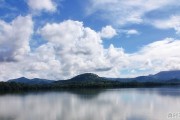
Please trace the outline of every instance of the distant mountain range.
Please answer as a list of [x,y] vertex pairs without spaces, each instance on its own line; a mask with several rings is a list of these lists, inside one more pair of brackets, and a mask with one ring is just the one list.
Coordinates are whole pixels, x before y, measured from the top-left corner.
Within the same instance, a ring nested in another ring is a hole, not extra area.
[[10,82],[22,83],[25,84],[34,85],[38,84],[36,85],[43,84],[49,84],[55,82],[52,80],[40,79],[38,78],[30,79],[23,77],[15,79],[14,79],[7,81]]
[[149,82],[159,83],[166,82],[180,82],[180,70],[172,71],[163,71],[156,74],[155,75],[141,76],[133,78],[111,78],[99,77],[98,75],[91,73],[87,73],[79,75],[76,76],[70,79],[66,80],[60,80],[56,81],[43,79],[33,78],[35,79],[30,79],[23,77],[15,79],[10,80],[7,82],[13,82],[26,84],[33,85],[42,85],[55,83],[58,84],[78,84],[93,83],[95,84],[99,82],[105,81],[105,82],[109,81],[111,82],[113,81],[125,83],[134,82],[144,83]]
[[44,90],[62,90],[66,89],[93,88],[123,88],[142,87],[148,87],[165,86],[169,86],[176,85],[174,86],[180,85],[180,70],[176,70],[178,71],[166,71],[160,72],[154,75],[142,76],[137,77],[133,78],[111,78],[99,77],[98,75],[91,73],[87,73],[79,75],[76,76],[70,79],[64,80],[52,81],[54,80],[38,79],[39,78],[30,79],[23,77],[15,79],[10,80],[6,82],[0,82],[0,93],[3,92],[18,92]]
[[167,80],[178,79],[180,80],[180,70],[175,70],[173,71],[166,71],[160,72],[154,75],[150,75],[150,77],[153,77],[155,79],[167,81]]

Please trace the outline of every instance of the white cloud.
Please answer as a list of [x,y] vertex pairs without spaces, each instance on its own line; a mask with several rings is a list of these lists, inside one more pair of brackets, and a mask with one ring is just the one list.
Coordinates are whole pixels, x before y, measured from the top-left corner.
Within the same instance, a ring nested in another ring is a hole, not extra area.
[[117,33],[118,31],[118,34],[122,35],[126,35],[124,36],[129,37],[135,35],[140,35],[141,34],[138,30],[134,29],[118,29]]
[[[108,60],[110,56],[103,47],[101,37],[98,32],[95,31],[88,27],[84,27],[82,22],[70,20],[68,20],[58,23],[47,24],[37,32],[48,42],[36,48],[32,53],[31,51],[21,60],[17,62],[10,62],[0,63],[1,71],[0,69],[1,76],[1,80],[7,80],[11,78],[15,78],[23,76],[30,78],[36,77],[50,79],[61,79],[68,78],[81,73],[88,72],[92,72],[97,73],[100,75],[106,74],[107,71],[111,71],[106,75],[118,76],[119,72],[116,71],[119,69],[112,69],[112,63]],[[116,55],[114,58],[118,56]]]
[[115,36],[116,34],[117,36],[117,33],[115,29],[111,26],[105,26],[107,27],[103,27],[100,33],[100,36],[103,38],[109,38],[109,39]]
[[[21,59],[26,53],[30,51],[29,42],[31,36],[33,32],[33,22],[30,16],[22,17],[23,16],[18,16],[18,17],[11,22],[12,23],[7,23],[4,21],[0,20],[0,61],[15,61]],[[22,24],[23,22],[23,26]]]
[[[141,50],[133,54],[131,54],[129,58],[130,64],[128,67],[131,69],[142,70],[146,71],[146,74],[149,74],[149,72],[155,73],[160,71],[169,70],[179,70],[180,68],[180,53],[177,51],[180,51],[180,40],[178,40],[171,38],[166,38],[166,39],[159,41],[154,42],[141,48]],[[141,72],[140,73],[141,75]]]
[[[160,71],[169,70],[180,69],[180,53],[176,51],[180,51],[180,40],[176,40],[172,38],[167,38],[147,45],[142,48],[138,51],[132,54],[125,53],[122,48],[115,48],[112,44],[108,49],[104,49],[101,43],[102,40],[98,38],[98,33],[88,28],[81,27],[85,30],[84,32],[88,29],[95,34],[85,33],[90,35],[85,36],[83,35],[77,39],[76,38],[72,39],[71,44],[75,39],[75,42],[70,46],[66,43],[60,45],[60,47],[58,42],[54,43],[49,43],[44,45],[39,48],[36,54],[36,58],[38,58],[38,61],[46,63],[50,67],[39,76],[43,76],[48,79],[50,73],[52,78],[60,79],[61,78],[66,78],[74,76],[74,75],[86,72],[91,72],[99,74],[100,76],[113,77],[131,77],[145,74],[147,75],[151,73],[155,73]],[[122,75],[120,71],[126,70],[125,69],[141,71],[133,74],[129,73],[123,74]],[[35,70],[34,73],[38,73],[43,71]],[[59,35],[59,41],[63,40]],[[66,21],[60,24],[66,24]],[[74,21],[71,21],[71,24],[74,24]],[[52,44],[50,48],[48,44]],[[67,45],[69,48],[64,47]],[[97,43],[96,41],[101,41]],[[37,57],[37,53],[38,55],[40,57]]]
[[128,35],[136,35],[140,34],[137,30],[133,29],[129,29],[131,30],[127,30],[126,33]]
[[100,68],[101,70],[106,68],[109,67],[104,56],[102,41],[98,33],[91,29],[87,27],[84,27],[82,22],[68,20],[61,23],[48,24],[43,27],[39,32],[47,41],[52,44],[56,55],[56,57],[61,64],[62,69],[61,67],[62,74],[66,76],[68,75],[72,76],[72,75],[84,72],[91,71],[96,71],[96,69]]
[[162,20],[154,20],[152,23],[152,25],[160,29],[174,29],[178,35],[179,33],[180,35],[180,16],[171,16],[170,18]]
[[166,9],[171,8],[174,6],[178,6],[180,5],[178,1],[177,3],[177,0],[88,0],[90,1],[87,8],[87,14],[90,15],[96,13],[103,18],[110,21],[110,22],[115,24],[116,25],[124,25],[134,23],[142,23],[144,20],[144,16],[148,13],[152,11]]
[[[1,58],[0,67],[0,80],[7,80],[11,78],[15,78],[23,76],[30,78],[39,77],[37,78],[55,79],[57,80],[72,77],[72,76],[86,72],[91,72],[96,73],[101,76],[112,77],[127,77],[139,75],[143,73],[147,74],[157,72],[163,70],[180,69],[180,53],[177,51],[180,51],[180,40],[169,38],[149,44],[143,47],[138,51],[132,54],[128,54],[121,48],[117,48],[112,45],[111,44],[109,48],[105,49],[102,43],[103,43],[102,36],[97,32],[88,27],[85,27],[82,22],[70,20],[68,20],[58,23],[47,24],[38,30],[38,33],[48,42],[38,47],[34,51],[30,51],[29,41],[32,33],[33,27],[33,23],[30,16],[24,17],[20,16],[13,20],[10,24],[3,21],[0,22],[1,27],[0,34],[0,43],[1,49],[0,54]],[[131,73],[123,74],[122,75],[120,71],[126,70],[133,71],[134,74]],[[137,72],[135,71],[145,71],[143,72]],[[7,61],[4,61],[5,57]],[[15,60],[18,62],[13,62]],[[23,23],[23,26],[20,24]]]
[[52,12],[56,11],[56,4],[52,1],[54,0],[42,0],[44,1],[40,0],[28,0],[28,4],[31,9],[36,11],[40,11],[43,10]]

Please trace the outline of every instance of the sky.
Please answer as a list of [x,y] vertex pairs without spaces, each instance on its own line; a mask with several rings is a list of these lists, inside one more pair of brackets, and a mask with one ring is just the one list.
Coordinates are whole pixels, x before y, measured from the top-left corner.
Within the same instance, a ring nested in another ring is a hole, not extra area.
[[154,74],[161,71],[174,70],[180,70],[180,0],[125,0],[56,0],[0,0],[0,81],[7,81],[7,80],[21,77],[34,78],[39,78],[55,80],[60,80],[70,78],[76,75],[89,72],[97,74],[104,77],[134,77],[144,75]]

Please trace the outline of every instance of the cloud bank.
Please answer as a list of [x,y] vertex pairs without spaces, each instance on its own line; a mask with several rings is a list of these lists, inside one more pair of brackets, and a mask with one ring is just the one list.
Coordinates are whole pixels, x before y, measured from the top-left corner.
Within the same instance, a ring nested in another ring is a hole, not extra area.
[[[19,16],[8,23],[2,20],[0,22],[1,29],[0,30],[0,72],[0,80],[6,80],[10,79],[24,76],[29,78],[33,78],[37,77],[40,78],[53,79],[57,80],[62,79],[69,78],[75,75],[87,72],[92,72],[97,74],[101,76],[112,77],[129,77],[157,72],[163,70],[180,69],[180,54],[175,51],[180,51],[180,40],[171,38],[167,38],[144,46],[136,52],[132,54],[127,53],[121,48],[117,48],[112,45],[111,44],[108,48],[104,48],[103,41],[104,38],[109,38],[113,37],[116,33],[112,27],[108,26],[102,28],[102,31],[96,31],[90,28],[83,25],[83,22],[71,20],[66,20],[58,23],[48,23],[42,27],[38,29],[37,34],[39,34],[42,38],[46,42],[33,50],[32,51],[29,42],[33,39],[31,36],[33,33],[33,22],[30,16]],[[127,70],[129,74],[121,74],[122,70]],[[108,36],[104,36],[99,33],[104,33],[108,32]]]

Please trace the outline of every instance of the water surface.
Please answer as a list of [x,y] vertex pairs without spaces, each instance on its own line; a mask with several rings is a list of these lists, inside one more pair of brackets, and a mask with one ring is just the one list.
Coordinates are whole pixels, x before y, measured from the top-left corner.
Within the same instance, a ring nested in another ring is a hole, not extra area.
[[67,91],[45,92],[30,93],[14,94],[6,94],[0,95],[0,120],[167,120],[176,120],[180,119],[180,89],[178,88],[133,88],[129,89],[110,89],[102,90],[96,89],[92,90],[75,90]]

